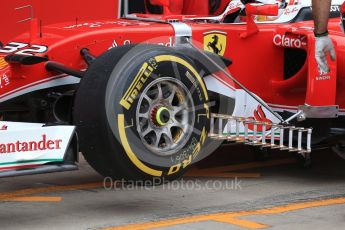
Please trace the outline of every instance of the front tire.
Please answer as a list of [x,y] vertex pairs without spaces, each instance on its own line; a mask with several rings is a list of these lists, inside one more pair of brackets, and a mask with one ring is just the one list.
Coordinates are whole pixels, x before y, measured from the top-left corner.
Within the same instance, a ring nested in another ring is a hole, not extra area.
[[81,81],[75,100],[74,119],[80,139],[81,150],[92,167],[104,176],[109,176],[115,179],[136,180],[144,180],[156,178],[173,179],[182,175],[197,157],[205,141],[209,127],[209,120],[208,95],[205,84],[195,68],[192,60],[171,48],[152,45],[132,45],[112,49],[101,56],[92,64]]

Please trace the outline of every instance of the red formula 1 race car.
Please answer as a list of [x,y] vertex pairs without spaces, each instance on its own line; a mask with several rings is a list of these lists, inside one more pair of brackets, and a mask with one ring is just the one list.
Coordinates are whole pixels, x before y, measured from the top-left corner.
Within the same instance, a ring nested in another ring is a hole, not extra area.
[[76,169],[77,154],[80,150],[92,167],[104,176],[139,180],[157,178],[173,179],[183,174],[191,164],[211,153],[224,141],[232,141],[260,147],[294,151],[308,158],[312,148],[322,144],[332,147],[340,154],[344,154],[345,114],[345,94],[342,90],[345,84],[345,38],[340,25],[340,6],[343,1],[333,1],[329,31],[336,48],[337,60],[330,63],[330,73],[319,72],[314,56],[315,50],[310,1],[265,1],[253,3],[249,1],[199,0],[139,0],[121,2],[123,18],[113,20],[68,22],[42,27],[37,19],[33,18],[28,32],[17,37],[7,44],[0,45],[0,113],[1,117],[0,166],[0,177]]

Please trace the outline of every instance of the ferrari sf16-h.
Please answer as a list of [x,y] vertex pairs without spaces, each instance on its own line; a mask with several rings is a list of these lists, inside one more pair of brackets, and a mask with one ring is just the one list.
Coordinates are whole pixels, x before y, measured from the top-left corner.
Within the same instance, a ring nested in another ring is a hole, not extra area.
[[321,145],[331,147],[340,155],[344,155],[345,113],[345,38],[340,25],[340,12],[342,1],[333,1],[330,14],[329,33],[335,46],[337,57],[336,61],[329,60],[330,73],[319,71],[315,58],[315,40],[313,32],[311,1],[295,0],[270,1],[206,0],[138,0],[121,2],[121,18],[111,20],[67,22],[45,26],[36,18],[31,18],[27,32],[0,46],[0,136],[0,177],[70,170],[76,169],[79,150],[92,167],[102,175],[117,179],[138,180],[157,178],[173,179],[179,177],[195,162],[211,153],[224,142],[235,142],[253,146],[262,150],[277,149],[294,152],[309,160],[311,150]]

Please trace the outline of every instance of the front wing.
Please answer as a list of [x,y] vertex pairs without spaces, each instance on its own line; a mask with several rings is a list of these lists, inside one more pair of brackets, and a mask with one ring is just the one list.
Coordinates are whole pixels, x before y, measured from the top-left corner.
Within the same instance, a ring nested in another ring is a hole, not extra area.
[[33,174],[39,167],[43,167],[37,171],[42,171],[42,168],[58,171],[55,167],[47,167],[45,166],[63,164],[66,157],[66,153],[69,147],[74,134],[75,128],[74,126],[44,126],[44,124],[11,122],[0,122],[0,177],[16,175],[20,175]]

